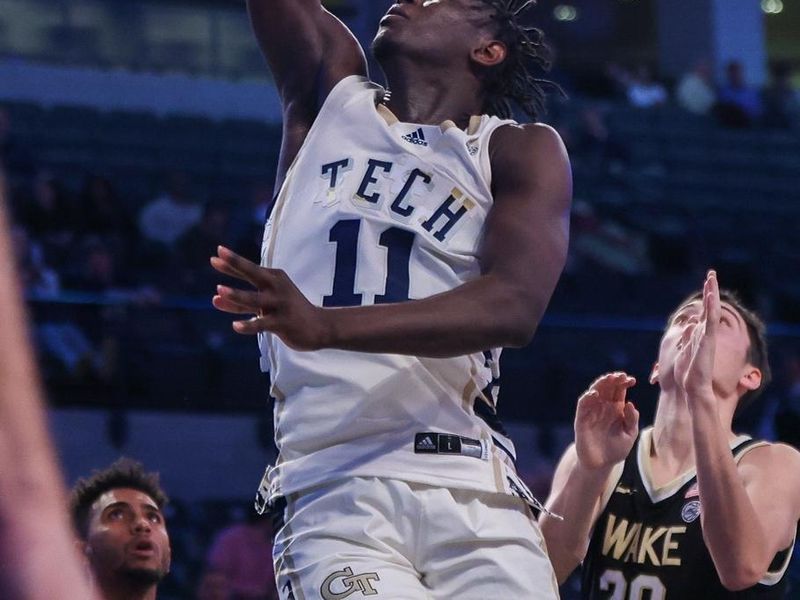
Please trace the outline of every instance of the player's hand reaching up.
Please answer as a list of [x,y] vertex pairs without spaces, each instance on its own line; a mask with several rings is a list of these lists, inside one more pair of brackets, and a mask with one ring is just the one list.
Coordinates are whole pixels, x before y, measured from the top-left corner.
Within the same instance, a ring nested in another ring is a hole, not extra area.
[[303,351],[317,350],[323,347],[327,329],[324,310],[311,304],[295,285],[284,271],[262,267],[220,245],[217,256],[211,258],[211,265],[219,272],[249,283],[255,290],[234,289],[223,285],[217,286],[217,293],[212,299],[213,306],[222,311],[239,315],[255,315],[250,319],[234,321],[233,328],[238,334],[251,335],[261,332],[272,332],[291,348]]
[[625,459],[637,438],[639,414],[634,405],[626,400],[626,391],[636,383],[635,378],[621,372],[604,375],[595,380],[578,401],[575,423],[575,446],[579,463],[586,469],[608,468]]
[[716,348],[716,337],[722,311],[718,283],[716,274],[713,270],[708,272],[703,288],[702,311],[698,320],[688,325],[683,334],[679,353],[675,363],[675,375],[677,384],[686,397],[690,409],[699,402],[713,403],[715,399],[712,385],[713,381],[713,371]]

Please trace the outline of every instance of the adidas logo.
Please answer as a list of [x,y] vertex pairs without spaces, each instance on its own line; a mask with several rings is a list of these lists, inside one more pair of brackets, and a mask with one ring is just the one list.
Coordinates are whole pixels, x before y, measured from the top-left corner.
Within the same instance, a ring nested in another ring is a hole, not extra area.
[[417,130],[409,134],[403,136],[401,138],[410,143],[417,145],[424,146],[428,146],[428,143],[425,138],[424,132],[422,128],[418,128]]
[[436,449],[436,445],[430,436],[426,436],[421,439],[417,442],[417,449],[422,450],[429,450]]

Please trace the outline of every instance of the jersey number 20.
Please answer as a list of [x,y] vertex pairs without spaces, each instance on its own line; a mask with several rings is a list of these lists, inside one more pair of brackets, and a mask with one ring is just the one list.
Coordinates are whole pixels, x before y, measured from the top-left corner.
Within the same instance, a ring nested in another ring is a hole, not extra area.
[[[337,307],[360,306],[363,302],[363,294],[355,292],[356,269],[358,254],[358,244],[361,221],[356,219],[338,221],[330,230],[329,240],[336,244],[335,268],[332,294],[323,297],[323,307]],[[379,239],[379,245],[387,249],[387,270],[384,294],[375,296],[375,304],[395,303],[409,300],[409,266],[411,253],[415,237],[415,233],[399,228],[391,227],[383,231]]]
[[[648,598],[651,600],[663,600],[666,596],[666,588],[657,576],[640,574],[632,580],[629,587],[622,572],[618,570],[613,570],[609,569],[604,572],[600,579],[600,590],[613,592],[608,600],[644,600]],[[649,596],[644,594],[649,591]]]

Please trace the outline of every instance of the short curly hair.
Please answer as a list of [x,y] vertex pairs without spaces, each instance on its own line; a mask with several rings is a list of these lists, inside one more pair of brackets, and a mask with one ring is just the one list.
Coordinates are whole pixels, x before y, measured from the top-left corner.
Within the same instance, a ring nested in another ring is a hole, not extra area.
[[131,488],[147,494],[156,504],[161,511],[168,502],[168,497],[159,485],[159,474],[155,472],[146,472],[142,464],[129,458],[122,457],[105,469],[101,470],[95,470],[90,477],[79,479],[73,487],[70,497],[70,511],[75,530],[79,537],[85,540],[88,535],[90,510],[95,501],[102,495],[110,490],[122,488]]

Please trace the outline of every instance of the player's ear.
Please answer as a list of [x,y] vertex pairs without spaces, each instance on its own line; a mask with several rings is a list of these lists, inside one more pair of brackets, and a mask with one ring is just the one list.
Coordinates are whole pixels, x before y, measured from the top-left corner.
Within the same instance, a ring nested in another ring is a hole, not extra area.
[[761,370],[749,364],[748,364],[744,373],[740,378],[739,384],[747,390],[752,391],[758,389],[761,385],[763,377]]
[[479,47],[472,50],[471,57],[475,62],[484,67],[493,67],[502,63],[507,58],[508,50],[505,44],[496,40],[492,40],[481,44]]
[[659,368],[659,363],[655,362],[652,367],[650,375],[648,380],[650,384],[655,384],[658,382]]

